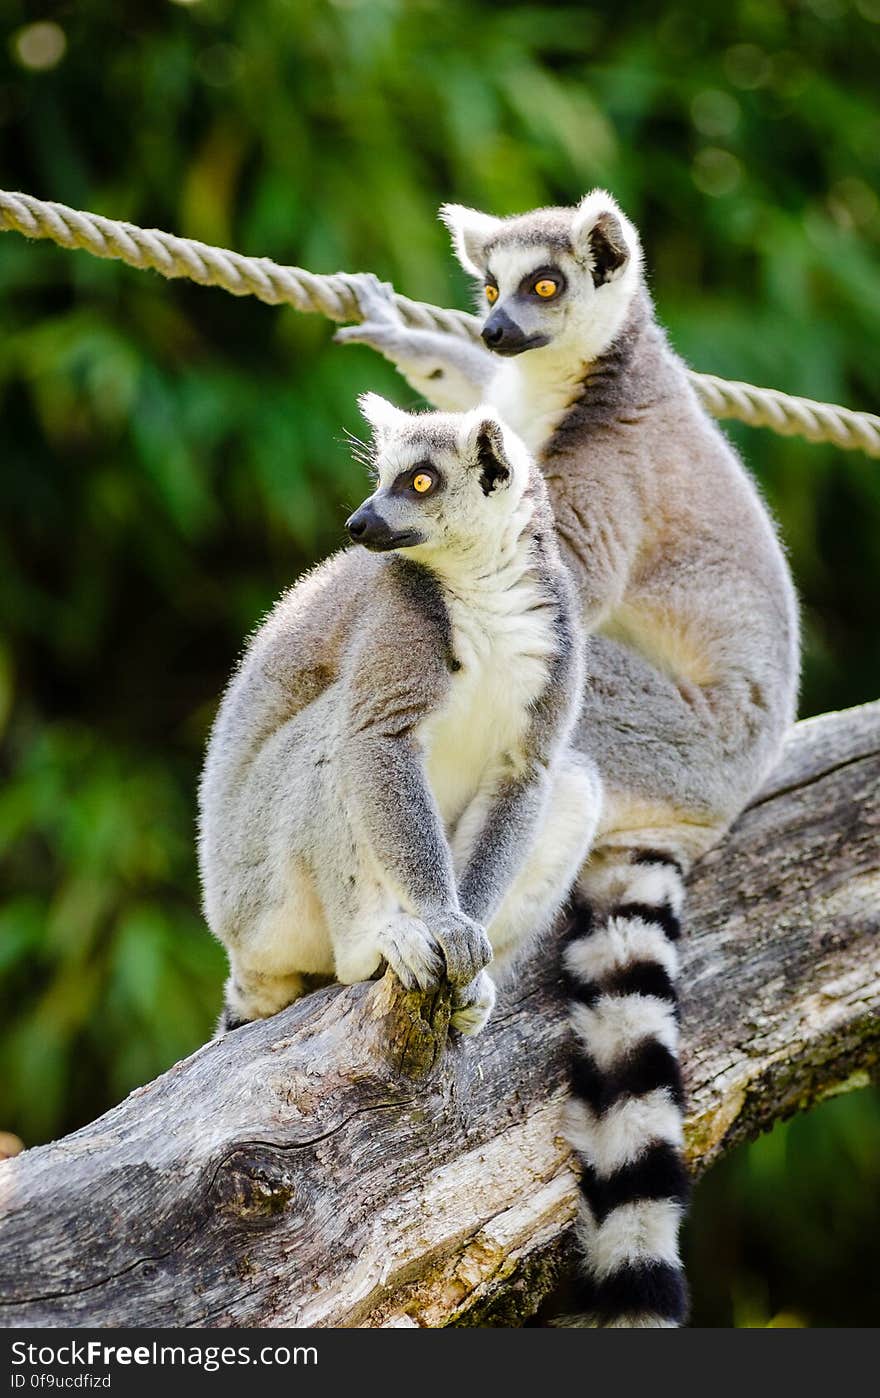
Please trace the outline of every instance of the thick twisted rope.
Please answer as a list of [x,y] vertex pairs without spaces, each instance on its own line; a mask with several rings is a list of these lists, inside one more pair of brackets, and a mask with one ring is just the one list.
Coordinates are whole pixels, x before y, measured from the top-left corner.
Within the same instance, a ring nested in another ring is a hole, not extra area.
[[[363,319],[358,302],[358,277],[343,273],[321,275],[192,240],[79,211],[24,194],[0,191],[0,232],[13,230],[32,238],[45,238],[67,248],[85,249],[97,257],[118,259],[133,267],[154,269],[167,278],[184,277],[204,285],[219,286],[236,296],[252,295],[269,304],[289,304],[302,311],[318,312],[337,322],[358,322]],[[707,409],[718,418],[730,418],[815,442],[829,442],[845,449],[860,449],[871,457],[880,457],[880,417],[767,389],[690,371],[692,385]],[[465,312],[440,308],[393,293],[393,301],[405,325],[415,328],[436,329],[471,339],[478,338],[478,320]]]
[[781,435],[802,437],[813,443],[829,442],[845,449],[857,449],[872,457],[880,457],[880,417],[875,415],[784,393],[779,390],[757,387],[747,383],[722,379],[714,375],[689,371],[693,386],[708,411],[718,418],[735,419],[756,427],[767,427]]
[[[252,295],[270,305],[288,304],[303,312],[318,312],[337,322],[361,321],[356,291],[358,277],[343,273],[322,276],[300,268],[280,265],[267,258],[256,258],[156,230],[149,230],[94,214],[77,211],[61,204],[44,202],[29,195],[0,191],[0,231],[14,230],[32,238],[45,238],[67,248],[83,249],[98,257],[117,259],[139,269],[152,268],[168,278],[184,277],[207,286],[218,286],[236,296]],[[438,329],[473,339],[478,334],[475,318],[463,312],[441,309],[395,294],[394,301],[408,327]]]

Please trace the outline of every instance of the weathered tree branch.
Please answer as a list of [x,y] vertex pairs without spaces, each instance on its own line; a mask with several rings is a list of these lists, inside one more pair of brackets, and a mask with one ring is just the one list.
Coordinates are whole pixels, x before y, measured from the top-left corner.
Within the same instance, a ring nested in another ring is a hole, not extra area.
[[[450,1007],[442,994],[428,1007],[391,981],[321,991],[282,1014],[206,1046],[79,1133],[0,1164],[0,1325],[245,1325],[356,1326],[514,1323],[535,1306],[553,1278],[575,1203],[575,1184],[557,1128],[564,1079],[565,1033],[551,954],[543,953],[500,1007],[482,1039],[443,1051]],[[880,1054],[880,703],[798,725],[777,775],[692,879],[684,983],[690,1157],[696,1168],[798,1108],[866,1080]]]

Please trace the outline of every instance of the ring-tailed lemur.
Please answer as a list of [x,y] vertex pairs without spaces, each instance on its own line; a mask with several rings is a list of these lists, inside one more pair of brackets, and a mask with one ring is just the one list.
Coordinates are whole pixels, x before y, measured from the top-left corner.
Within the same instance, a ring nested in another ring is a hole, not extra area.
[[[302,994],[312,976],[365,981],[386,960],[407,987],[429,990],[446,975],[454,987],[453,1024],[465,1035],[479,1032],[494,1004],[494,980],[483,970],[493,956],[495,971],[509,964],[522,940],[550,926],[567,896],[597,826],[601,794],[594,767],[569,747],[582,691],[583,645],[574,590],[556,544],[545,484],[525,448],[491,411],[412,417],[371,394],[361,401],[376,439],[377,488],[346,524],[356,548],[336,556],[286,593],[254,637],[227,691],[211,735],[200,791],[200,859],[207,921],[228,950],[231,968],[221,1029],[278,1011]],[[324,666],[306,663],[318,638],[332,657]]]
[[478,281],[489,310],[481,333],[487,349],[438,333],[406,330],[376,279],[364,278],[361,300],[367,323],[337,332],[339,341],[364,341],[386,355],[418,391],[439,407],[462,410],[478,399],[491,402],[537,455],[550,491],[559,538],[580,594],[584,627],[593,634],[578,738],[600,768],[606,795],[597,845],[581,877],[563,962],[576,1044],[567,1132],[582,1165],[583,1311],[599,1325],[676,1325],[685,1319],[687,1302],[676,1237],[686,1201],[675,984],[684,877],[692,861],[717,841],[772,767],[794,713],[798,672],[798,609],[783,553],[759,495],[730,444],[701,408],[656,319],[642,273],[639,236],[609,194],[594,190],[575,208],[547,208],[504,220],[451,204],[441,210],[461,263]]

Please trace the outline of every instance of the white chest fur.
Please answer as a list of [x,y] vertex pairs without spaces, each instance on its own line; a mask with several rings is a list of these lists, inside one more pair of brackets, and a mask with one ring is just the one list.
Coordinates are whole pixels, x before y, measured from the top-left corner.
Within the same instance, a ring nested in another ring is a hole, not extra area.
[[538,454],[581,391],[584,366],[579,364],[575,367],[560,362],[546,351],[535,351],[503,363],[487,387],[486,398],[497,410],[503,420],[515,430],[533,454]]
[[461,667],[452,677],[447,701],[422,726],[420,737],[425,748],[429,782],[446,823],[454,823],[486,779],[503,766],[516,768],[522,760],[530,707],[547,684],[549,660],[555,647],[553,611],[530,574],[516,568],[492,581],[446,594],[453,634],[453,651]]

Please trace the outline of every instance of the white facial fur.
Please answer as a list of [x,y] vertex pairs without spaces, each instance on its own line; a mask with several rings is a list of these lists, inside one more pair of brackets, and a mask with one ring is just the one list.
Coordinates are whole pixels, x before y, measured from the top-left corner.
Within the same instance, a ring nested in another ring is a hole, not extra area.
[[[464,414],[407,414],[373,393],[363,395],[358,403],[374,434],[377,487],[366,503],[395,531],[418,531],[420,541],[399,550],[406,556],[430,565],[444,575],[493,562],[513,538],[518,538],[531,511],[523,501],[533,464],[525,447],[491,407],[479,406]],[[418,494],[409,482],[419,468],[435,473],[437,485],[425,494]]]

